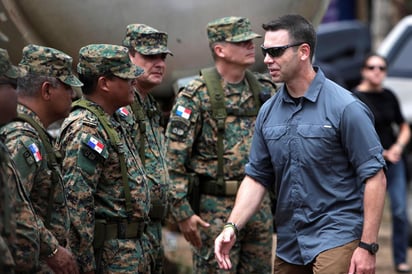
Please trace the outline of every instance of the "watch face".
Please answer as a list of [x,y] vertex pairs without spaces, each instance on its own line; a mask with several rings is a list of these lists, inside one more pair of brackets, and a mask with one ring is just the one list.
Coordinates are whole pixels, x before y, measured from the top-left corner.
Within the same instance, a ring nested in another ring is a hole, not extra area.
[[379,245],[375,243],[374,243],[372,244],[371,245],[371,253],[376,254],[379,249]]

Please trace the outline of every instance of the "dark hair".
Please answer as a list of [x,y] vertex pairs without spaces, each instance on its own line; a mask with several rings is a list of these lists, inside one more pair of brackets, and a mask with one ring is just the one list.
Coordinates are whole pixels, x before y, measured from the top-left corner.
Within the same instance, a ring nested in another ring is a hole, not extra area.
[[263,29],[266,31],[270,31],[287,30],[292,40],[290,43],[304,42],[310,45],[310,59],[312,60],[315,52],[316,44],[316,32],[312,24],[308,21],[302,16],[297,14],[289,14],[280,17],[267,23],[262,25]]
[[92,94],[95,90],[97,86],[97,84],[99,77],[105,77],[109,79],[111,79],[115,77],[111,72],[109,72],[103,75],[85,75],[79,74],[79,80],[83,83],[82,90],[83,94],[88,95]]
[[387,64],[387,59],[381,55],[375,52],[371,52],[367,54],[363,60],[362,67],[363,68],[365,68],[367,65],[368,60],[372,57],[378,57],[382,59],[385,63],[386,66]]

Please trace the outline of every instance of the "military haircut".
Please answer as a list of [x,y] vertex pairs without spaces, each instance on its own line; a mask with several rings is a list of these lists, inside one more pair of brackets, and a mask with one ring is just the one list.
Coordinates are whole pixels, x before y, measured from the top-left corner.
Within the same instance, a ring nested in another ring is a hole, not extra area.
[[18,78],[17,81],[17,94],[23,96],[27,96],[31,97],[36,95],[37,93],[41,88],[42,84],[46,81],[50,83],[52,87],[56,88],[59,84],[59,80],[55,77],[49,76],[39,76],[38,74],[28,73],[27,74],[27,75],[23,77]]

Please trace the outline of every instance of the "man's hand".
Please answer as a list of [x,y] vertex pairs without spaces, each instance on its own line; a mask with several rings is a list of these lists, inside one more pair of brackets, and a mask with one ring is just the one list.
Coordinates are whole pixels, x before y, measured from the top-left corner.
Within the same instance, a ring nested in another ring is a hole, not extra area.
[[357,248],[356,248],[352,256],[351,262],[348,274],[373,274],[375,273],[376,261],[376,255],[372,255],[366,250],[359,247]]
[[234,229],[230,227],[228,227],[223,230],[215,240],[215,244],[214,249],[216,259],[220,268],[226,270],[230,270],[232,266],[229,254],[232,247],[235,243],[236,241],[236,237]]
[[59,245],[57,253],[55,254],[51,257],[46,259],[46,262],[51,269],[57,274],[77,274],[79,273],[76,260],[71,252],[65,248]]
[[198,228],[199,225],[206,228],[210,226],[211,225],[204,221],[197,215],[192,215],[192,216],[180,222],[178,222],[178,225],[180,230],[183,234],[185,239],[189,242],[196,248],[201,248],[202,244],[199,231]]

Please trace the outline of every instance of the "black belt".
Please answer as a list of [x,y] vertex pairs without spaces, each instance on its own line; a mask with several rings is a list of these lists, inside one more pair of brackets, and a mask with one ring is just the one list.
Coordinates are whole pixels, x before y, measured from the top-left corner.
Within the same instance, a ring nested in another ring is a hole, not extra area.
[[146,222],[131,222],[123,221],[125,222],[108,223],[104,220],[96,220],[95,224],[94,237],[94,248],[98,248],[102,247],[105,241],[115,239],[139,239],[142,235],[146,228]]
[[202,194],[217,196],[224,196],[231,197],[236,196],[237,192],[238,189],[241,183],[241,181],[237,180],[229,180],[223,181],[223,184],[215,180],[200,180],[200,189]]

